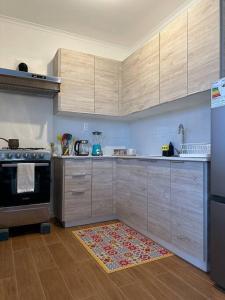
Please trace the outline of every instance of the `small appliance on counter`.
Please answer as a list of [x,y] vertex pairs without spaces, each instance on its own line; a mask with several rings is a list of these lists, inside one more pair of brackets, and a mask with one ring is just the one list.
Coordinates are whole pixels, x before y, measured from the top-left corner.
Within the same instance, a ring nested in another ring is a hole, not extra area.
[[8,142],[8,148],[11,149],[18,149],[19,147],[19,139],[7,139],[0,137],[0,140],[4,140],[7,144]]
[[89,144],[88,140],[77,140],[75,143],[74,148],[74,152],[76,156],[88,156],[89,154]]
[[174,147],[172,143],[170,141],[170,144],[164,144],[161,149],[162,149],[162,156],[169,157],[173,156],[174,154]]
[[92,153],[93,156],[102,156],[103,154],[101,146],[102,142],[102,132],[98,131],[94,131],[93,133],[92,131],[93,136],[93,140]]

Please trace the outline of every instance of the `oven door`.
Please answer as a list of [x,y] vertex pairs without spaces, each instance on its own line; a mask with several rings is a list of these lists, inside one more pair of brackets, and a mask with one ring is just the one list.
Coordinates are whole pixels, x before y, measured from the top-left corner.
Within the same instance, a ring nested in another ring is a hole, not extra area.
[[45,162],[41,161],[28,161],[35,163],[35,187],[34,192],[21,193],[17,193],[17,165],[20,161],[14,161],[10,162],[0,162],[0,190],[1,194],[0,201],[0,206],[5,207],[25,205],[42,203],[46,203],[50,202],[50,190],[51,170],[50,161]]

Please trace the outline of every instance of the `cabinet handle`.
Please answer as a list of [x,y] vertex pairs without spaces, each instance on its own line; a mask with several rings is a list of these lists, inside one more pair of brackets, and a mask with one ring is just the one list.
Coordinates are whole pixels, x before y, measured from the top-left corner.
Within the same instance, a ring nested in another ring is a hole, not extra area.
[[78,174],[73,174],[70,176],[75,177],[83,177],[87,175],[86,173],[76,173]]
[[85,190],[79,190],[75,191],[72,191],[72,195],[81,194],[85,193]]
[[184,163],[184,161],[180,161],[176,160],[178,161],[171,161],[171,163]]
[[188,240],[186,241],[190,240],[186,237],[182,235],[178,235],[177,238],[178,239],[182,241]]

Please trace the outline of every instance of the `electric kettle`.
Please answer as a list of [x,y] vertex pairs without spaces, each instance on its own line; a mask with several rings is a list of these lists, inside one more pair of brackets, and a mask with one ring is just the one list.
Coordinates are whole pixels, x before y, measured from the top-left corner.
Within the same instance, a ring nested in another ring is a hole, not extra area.
[[89,145],[88,140],[77,140],[75,143],[74,147],[74,151],[76,156],[88,156],[89,154]]

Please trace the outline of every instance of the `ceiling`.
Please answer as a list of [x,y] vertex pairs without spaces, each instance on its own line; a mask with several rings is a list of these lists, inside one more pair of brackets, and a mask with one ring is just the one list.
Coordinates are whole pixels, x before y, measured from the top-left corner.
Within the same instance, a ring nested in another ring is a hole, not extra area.
[[135,46],[138,42],[143,40],[170,16],[182,7],[186,5],[191,0],[98,0],[46,0],[42,1],[32,0],[0,0],[0,14],[10,17],[15,18],[34,23],[47,26],[93,39],[111,43],[130,48]]

